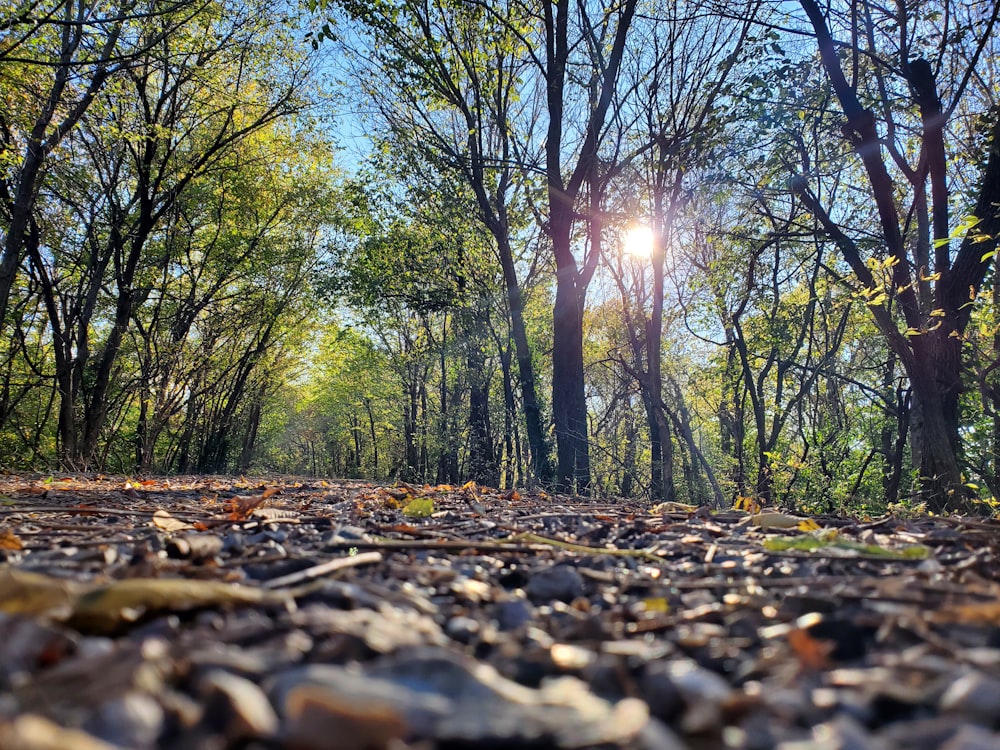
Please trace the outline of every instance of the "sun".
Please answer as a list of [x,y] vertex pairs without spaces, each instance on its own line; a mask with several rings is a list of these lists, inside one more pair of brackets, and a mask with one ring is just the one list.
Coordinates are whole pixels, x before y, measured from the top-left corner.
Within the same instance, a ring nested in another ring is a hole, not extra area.
[[625,235],[623,247],[623,252],[627,255],[639,259],[651,258],[653,252],[655,239],[653,231],[649,226],[637,225],[630,228]]

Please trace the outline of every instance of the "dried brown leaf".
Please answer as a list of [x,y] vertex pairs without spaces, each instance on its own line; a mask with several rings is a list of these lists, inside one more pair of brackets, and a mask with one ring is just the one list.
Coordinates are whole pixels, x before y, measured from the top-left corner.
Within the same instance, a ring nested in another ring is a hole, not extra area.
[[190,530],[195,527],[191,524],[180,520],[174,517],[167,511],[163,509],[159,509],[153,514],[152,523],[155,527],[170,533],[185,530]]
[[22,550],[24,546],[22,540],[14,533],[8,529],[0,529],[0,550],[11,551],[17,551]]
[[827,669],[831,666],[829,658],[834,648],[834,644],[829,641],[813,638],[805,629],[797,628],[790,631],[787,636],[787,641],[792,651],[802,664],[806,667],[813,670],[820,670]]

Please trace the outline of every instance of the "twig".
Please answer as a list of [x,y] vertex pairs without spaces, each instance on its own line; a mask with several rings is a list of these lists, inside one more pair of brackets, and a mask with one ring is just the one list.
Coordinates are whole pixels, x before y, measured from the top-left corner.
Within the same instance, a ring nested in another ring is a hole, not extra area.
[[269,580],[263,584],[263,588],[272,589],[291,586],[318,578],[340,570],[358,566],[377,563],[382,561],[383,557],[381,553],[373,551],[330,560],[294,573]]

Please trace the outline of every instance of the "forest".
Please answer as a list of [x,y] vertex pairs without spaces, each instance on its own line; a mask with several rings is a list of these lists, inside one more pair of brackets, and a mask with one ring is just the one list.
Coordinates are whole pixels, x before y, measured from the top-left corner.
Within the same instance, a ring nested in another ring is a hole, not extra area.
[[310,0],[302,6],[279,0],[5,0],[0,18],[0,468],[8,472],[104,472],[129,475],[274,473],[393,482],[479,485],[728,507],[773,505],[810,512],[994,511],[1000,494],[1000,290],[995,271],[1000,222],[1000,6],[992,0],[797,0]]

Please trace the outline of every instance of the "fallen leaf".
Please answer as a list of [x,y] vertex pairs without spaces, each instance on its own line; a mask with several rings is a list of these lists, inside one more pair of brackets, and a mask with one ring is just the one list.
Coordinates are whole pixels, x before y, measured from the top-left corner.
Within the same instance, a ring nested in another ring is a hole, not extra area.
[[829,641],[813,638],[805,629],[797,628],[790,631],[787,635],[787,641],[792,651],[802,664],[812,670],[822,670],[830,667],[829,657],[834,648],[834,644]]
[[211,606],[274,604],[288,604],[292,601],[288,596],[251,587],[215,581],[180,579],[147,579],[135,578],[90,587],[77,597],[67,621],[69,625],[87,632],[109,634],[137,621],[147,614],[158,612],[181,612]]
[[22,550],[24,546],[22,541],[18,536],[8,529],[2,529],[0,532],[0,550],[13,551],[17,551]]
[[750,521],[752,525],[758,526],[762,529],[790,529],[797,528],[803,520],[801,517],[794,516],[776,511],[764,511],[752,515]]
[[671,513],[692,513],[697,510],[697,506],[677,502],[670,501],[660,503],[652,507],[649,512],[654,515],[659,515]]
[[59,619],[68,616],[77,597],[81,590],[81,583],[6,566],[0,570],[0,610],[5,613]]
[[734,500],[733,509],[737,510],[741,510],[751,514],[760,512],[761,508],[760,504],[754,497],[740,495]]
[[162,530],[168,532],[174,532],[184,530],[190,530],[195,527],[191,524],[177,519],[164,509],[160,509],[154,512],[152,520],[153,525]]
[[434,505],[432,499],[428,497],[418,497],[412,499],[403,509],[403,515],[410,517],[430,517],[434,512]]
[[822,549],[831,549],[838,550],[839,555],[845,557],[857,557],[862,555],[890,559],[926,559],[931,551],[922,545],[908,545],[897,548],[887,548],[872,544],[864,544],[840,538],[836,531],[823,531],[818,535],[811,534],[798,537],[770,537],[763,542],[764,548],[773,551],[786,551],[790,550],[811,551]]
[[275,489],[273,493],[266,491],[258,496],[253,496],[237,495],[227,500],[223,507],[225,511],[229,513],[230,520],[238,521],[247,519],[251,512],[257,508],[278,490]]
[[134,578],[102,584],[82,583],[4,566],[0,573],[0,611],[64,622],[84,632],[100,634],[111,634],[151,613],[185,611],[211,606],[257,605],[264,604],[289,605],[294,603],[287,593],[272,592],[248,586],[205,580]]

